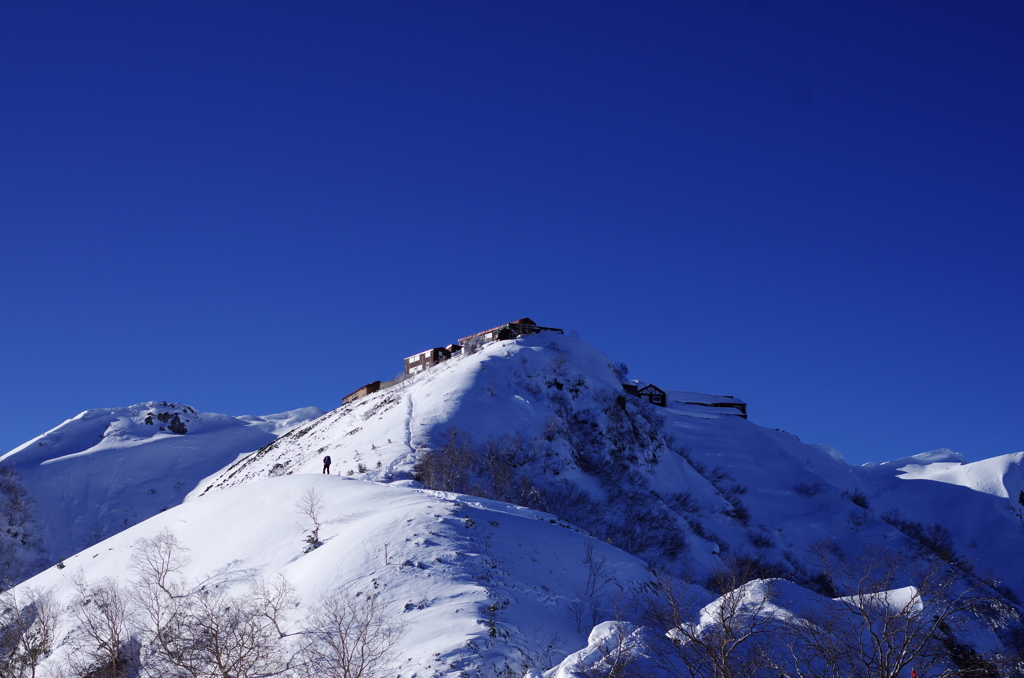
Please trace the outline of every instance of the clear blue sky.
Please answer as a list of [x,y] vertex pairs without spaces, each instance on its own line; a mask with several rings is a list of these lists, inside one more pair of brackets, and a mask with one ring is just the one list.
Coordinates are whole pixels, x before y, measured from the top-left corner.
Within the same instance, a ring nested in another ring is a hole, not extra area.
[[87,409],[166,399],[229,414],[264,414],[313,404],[330,410],[355,386],[398,373],[404,356],[520,316],[572,330],[640,377],[668,387],[740,396],[749,402],[752,421],[837,447],[854,464],[949,447],[975,459],[1024,450],[1022,227],[1024,208],[1024,8],[1022,3],[724,0],[720,2],[293,3],[269,2],[4,3],[0,8],[0,318],[0,453]]

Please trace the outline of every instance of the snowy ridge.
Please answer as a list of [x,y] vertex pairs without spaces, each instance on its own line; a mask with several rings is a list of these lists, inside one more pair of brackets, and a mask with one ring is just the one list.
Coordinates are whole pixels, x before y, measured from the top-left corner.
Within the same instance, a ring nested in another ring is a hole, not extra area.
[[[1001,537],[1021,528],[1014,490],[1021,490],[1019,454],[965,465],[957,454],[942,450],[876,466],[854,467],[828,446],[803,444],[795,435],[763,427],[712,407],[687,406],[670,400],[668,408],[647,408],[664,419],[658,443],[674,438],[673,451],[652,444],[656,462],[643,459],[626,463],[652,505],[663,506],[689,544],[683,560],[700,574],[717,566],[725,553],[753,553],[789,568],[805,566],[802,555],[811,543],[831,536],[854,552],[880,540],[901,541],[904,535],[881,519],[886,512],[898,508],[904,518],[926,525],[938,523],[950,529],[957,550],[1012,587],[1024,588],[1024,581],[1013,562],[1024,554],[1021,544]],[[332,455],[334,472],[377,482],[410,482],[415,461],[438,446],[444,432],[455,426],[480,442],[506,435],[537,441],[544,453],[524,466],[538,485],[579,488],[600,502],[608,502],[608,491],[599,478],[581,469],[571,441],[559,432],[550,442],[545,436],[550,426],[576,414],[591,416],[606,440],[612,433],[601,398],[622,391],[609,359],[581,341],[560,335],[544,334],[488,344],[480,353],[455,358],[398,385],[342,407],[289,434],[203,482],[197,494],[287,473],[320,473],[322,456]],[[603,508],[609,528],[616,521],[614,501]],[[1000,527],[979,534],[975,525],[983,520]],[[598,537],[616,539],[596,525],[587,526]],[[600,464],[614,463],[607,455]]]

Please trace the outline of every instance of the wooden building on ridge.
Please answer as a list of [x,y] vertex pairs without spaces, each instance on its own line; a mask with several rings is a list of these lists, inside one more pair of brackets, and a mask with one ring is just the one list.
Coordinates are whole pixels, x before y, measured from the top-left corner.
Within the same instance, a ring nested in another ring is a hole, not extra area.
[[446,347],[437,347],[419,353],[409,357],[404,360],[404,373],[407,375],[414,375],[439,363],[450,358],[453,352]]
[[667,407],[667,396],[665,391],[652,384],[648,384],[642,388],[638,388],[636,394],[638,397],[654,405],[663,407]]
[[381,381],[378,380],[365,385],[345,396],[342,400],[342,404],[347,404],[354,401],[376,392],[380,390],[381,386]]
[[511,339],[524,335],[537,333],[543,331],[551,331],[563,334],[563,329],[538,326],[532,319],[525,317],[487,330],[470,335],[459,340],[460,344],[464,346],[469,342],[487,342]]

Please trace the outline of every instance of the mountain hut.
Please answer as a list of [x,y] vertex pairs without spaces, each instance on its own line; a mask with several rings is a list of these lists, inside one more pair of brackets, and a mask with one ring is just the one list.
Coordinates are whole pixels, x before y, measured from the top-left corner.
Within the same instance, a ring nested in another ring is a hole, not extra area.
[[342,404],[347,404],[380,390],[381,386],[381,381],[378,380],[363,386],[342,398]]
[[448,348],[442,347],[436,347],[409,357],[404,360],[405,374],[412,375],[429,368],[451,357],[452,353]]

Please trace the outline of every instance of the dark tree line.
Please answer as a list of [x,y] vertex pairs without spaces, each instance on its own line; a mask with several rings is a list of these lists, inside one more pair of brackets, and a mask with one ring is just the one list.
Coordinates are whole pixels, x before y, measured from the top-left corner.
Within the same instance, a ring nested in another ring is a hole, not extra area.
[[20,475],[11,465],[1,465],[0,470],[0,591],[4,590],[32,574],[40,568],[44,553],[35,512],[33,508],[35,502],[29,495]]

